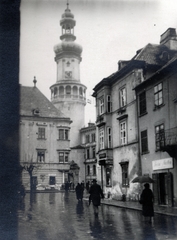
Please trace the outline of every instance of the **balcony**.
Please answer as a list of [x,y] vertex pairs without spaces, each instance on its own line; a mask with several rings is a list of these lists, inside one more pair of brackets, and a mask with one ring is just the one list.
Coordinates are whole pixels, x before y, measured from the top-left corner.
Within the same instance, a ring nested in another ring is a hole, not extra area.
[[173,128],[170,129],[166,130],[165,129],[164,136],[164,145],[163,143],[160,147],[160,150],[165,151],[172,157],[174,158],[177,157],[177,127]]

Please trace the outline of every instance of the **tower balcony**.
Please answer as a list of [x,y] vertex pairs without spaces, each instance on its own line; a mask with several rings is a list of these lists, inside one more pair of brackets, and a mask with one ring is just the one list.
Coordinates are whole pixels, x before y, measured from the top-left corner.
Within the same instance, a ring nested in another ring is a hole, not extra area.
[[173,128],[170,129],[166,130],[165,130],[163,134],[161,134],[161,139],[164,139],[164,141],[161,141],[160,148],[161,151],[166,151],[171,157],[176,158],[177,158],[177,127]]

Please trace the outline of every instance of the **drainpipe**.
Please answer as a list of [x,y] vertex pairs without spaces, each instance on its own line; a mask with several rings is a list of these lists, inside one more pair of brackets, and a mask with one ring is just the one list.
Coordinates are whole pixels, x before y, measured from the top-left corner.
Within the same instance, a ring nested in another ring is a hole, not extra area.
[[103,191],[103,165],[101,165],[101,187]]
[[140,152],[141,154],[140,143],[140,130],[139,123],[138,108],[138,98],[136,90],[135,89],[136,97],[136,106],[137,120],[137,124],[138,136],[137,134],[138,140],[138,151],[139,165],[139,174],[142,175],[142,167],[141,160],[141,156]]

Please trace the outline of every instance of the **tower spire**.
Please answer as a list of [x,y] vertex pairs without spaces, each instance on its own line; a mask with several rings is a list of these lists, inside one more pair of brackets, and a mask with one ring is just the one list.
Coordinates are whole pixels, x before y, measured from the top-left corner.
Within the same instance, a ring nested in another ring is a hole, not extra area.
[[69,9],[69,0],[67,0],[67,9]]

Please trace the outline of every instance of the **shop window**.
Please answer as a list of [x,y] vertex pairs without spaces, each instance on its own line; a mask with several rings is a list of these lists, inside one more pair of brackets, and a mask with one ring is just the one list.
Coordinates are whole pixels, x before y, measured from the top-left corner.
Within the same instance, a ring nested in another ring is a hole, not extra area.
[[161,124],[155,127],[155,133],[156,149],[157,151],[161,149],[160,148],[164,146],[165,144],[165,137],[164,124]]
[[120,123],[120,145],[124,145],[127,144],[127,130],[126,121],[124,121]]
[[157,107],[163,104],[163,88],[162,83],[157,84],[154,88],[154,93],[155,107]]
[[141,150],[142,154],[144,154],[148,152],[148,139],[147,130],[145,130],[141,132]]
[[45,161],[45,150],[37,150],[37,162],[40,163],[44,163]]
[[128,171],[128,162],[123,162],[125,163],[119,163],[121,164],[122,172],[122,187],[128,187],[129,186]]
[[145,114],[147,110],[146,107],[146,92],[144,92],[140,94],[139,97],[139,111],[140,115],[141,115]]
[[111,186],[111,168],[106,168],[106,186]]

